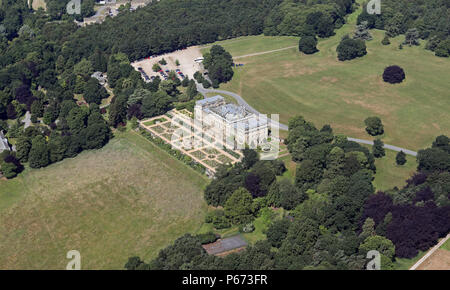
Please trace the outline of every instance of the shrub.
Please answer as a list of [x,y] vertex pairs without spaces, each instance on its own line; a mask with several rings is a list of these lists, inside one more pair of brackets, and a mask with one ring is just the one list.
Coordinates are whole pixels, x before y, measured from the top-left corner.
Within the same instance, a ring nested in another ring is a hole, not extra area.
[[387,67],[386,67],[383,74],[383,79],[384,81],[392,84],[401,83],[405,78],[405,74],[404,70],[400,67],[396,65],[391,66]]
[[315,36],[304,36],[300,38],[299,43],[299,51],[300,51],[306,54],[312,54],[318,51],[317,47],[316,49],[317,44],[317,40]]
[[162,65],[166,65],[167,63],[165,59],[163,58],[158,62]]
[[205,222],[208,223],[212,223],[214,227],[215,228],[219,230],[221,229],[228,228],[231,226],[229,221],[228,220],[225,216],[225,214],[223,210],[215,210],[215,211],[208,213],[205,218]]
[[390,40],[388,36],[386,34],[385,36],[382,41],[381,40],[382,45],[389,45],[390,44]]
[[441,57],[449,57],[450,55],[450,39],[446,39],[448,40],[441,41],[437,46],[435,51],[435,55]]
[[376,158],[380,158],[386,155],[385,154],[384,143],[379,139],[375,139],[377,140],[374,140],[373,150],[373,154]]
[[240,227],[240,232],[245,233],[250,233],[254,231],[255,229],[255,225],[254,227],[253,223],[249,223],[247,224],[246,224]]
[[282,245],[282,241],[286,238],[290,224],[292,222],[284,218],[281,220],[276,221],[272,224],[271,224],[266,233],[268,241],[270,242],[272,246],[278,248]]
[[406,154],[402,151],[400,151],[396,156],[396,163],[399,165],[403,165],[407,162],[406,158]]
[[341,61],[349,60],[366,55],[367,53],[365,42],[359,39],[352,39],[348,37],[348,35],[341,40],[341,41],[336,50],[338,54],[338,59]]
[[202,245],[205,244],[207,244],[215,242],[218,238],[213,232],[210,232],[206,233],[197,235],[197,237]]
[[380,118],[378,117],[368,117],[364,122],[366,126],[366,132],[372,136],[382,135],[384,132],[384,127]]

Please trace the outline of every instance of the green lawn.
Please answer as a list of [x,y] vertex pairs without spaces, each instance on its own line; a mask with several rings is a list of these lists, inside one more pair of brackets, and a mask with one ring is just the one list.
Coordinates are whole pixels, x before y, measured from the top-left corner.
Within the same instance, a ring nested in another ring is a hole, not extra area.
[[235,57],[241,56],[249,54],[268,51],[289,47],[298,45],[298,38],[290,36],[265,36],[261,35],[259,36],[253,36],[241,37],[223,41],[219,41],[205,46],[201,49],[205,51],[209,50],[210,46],[216,44],[220,45]]
[[406,180],[413,175],[417,168],[416,158],[412,156],[407,155],[407,163],[402,166],[397,165],[395,159],[397,154],[398,153],[390,150],[386,150],[386,155],[382,158],[377,158],[375,163],[377,170],[373,184],[377,190],[385,191],[386,190],[391,189],[396,186],[399,188],[401,188],[406,185]]
[[87,151],[72,159],[68,159],[40,170],[27,170],[17,178],[9,181],[0,181],[0,269],[64,269],[68,261],[65,256],[68,251],[74,249],[81,252],[82,269],[122,269],[128,257],[138,255],[147,261],[153,257],[176,238],[185,233],[198,231],[202,224],[207,207],[203,199],[203,189],[207,182],[206,178],[173,158],[136,133],[127,132],[119,134],[103,149],[96,151]]
[[425,252],[419,251],[419,254],[415,257],[411,259],[403,258],[396,258],[395,262],[394,263],[394,270],[408,270],[420,259],[427,253]]
[[447,250],[450,251],[450,239],[446,241],[441,247],[441,249]]
[[[354,30],[356,12],[349,17],[351,24],[344,25],[333,37],[319,40],[319,52],[313,55],[304,55],[295,48],[273,53],[238,59],[246,65],[235,69],[235,74],[231,82],[221,85],[221,89],[238,93],[257,109],[264,113],[279,113],[282,122],[287,123],[290,118],[296,115],[302,115],[319,127],[325,124],[331,124],[335,132],[358,138],[373,139],[364,130],[364,119],[370,116],[380,116],[385,126],[384,142],[413,150],[418,150],[429,146],[435,137],[441,134],[449,134],[450,122],[450,104],[448,100],[450,88],[450,58],[438,58],[430,51],[424,50],[425,42],[421,40],[421,46],[398,49],[398,45],[402,42],[404,35],[391,40],[392,45],[384,46],[380,43],[384,35],[384,31],[372,30],[373,40],[367,42],[368,54],[362,58],[344,62],[338,61],[335,50],[342,36]],[[279,37],[254,36],[218,42],[236,56],[289,46],[298,41],[289,37]],[[382,74],[385,67],[395,64],[404,68],[407,78],[402,84],[393,85],[382,82]]]

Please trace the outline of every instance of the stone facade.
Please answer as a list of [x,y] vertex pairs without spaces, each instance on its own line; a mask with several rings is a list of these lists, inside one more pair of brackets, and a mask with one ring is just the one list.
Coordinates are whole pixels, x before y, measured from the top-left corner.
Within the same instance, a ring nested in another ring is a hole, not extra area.
[[221,140],[224,145],[228,148],[239,149],[244,149],[247,144],[250,148],[255,149],[260,145],[267,142],[269,132],[268,125],[268,119],[263,115],[256,115],[248,111],[242,106],[238,106],[234,104],[226,103],[222,96],[218,95],[216,96],[197,101],[194,111],[195,115],[195,121],[201,125],[211,135],[215,136],[217,140]]

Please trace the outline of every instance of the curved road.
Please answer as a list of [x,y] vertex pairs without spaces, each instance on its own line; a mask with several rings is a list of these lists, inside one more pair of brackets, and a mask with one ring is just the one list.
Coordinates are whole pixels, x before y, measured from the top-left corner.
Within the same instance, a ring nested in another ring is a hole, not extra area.
[[[256,114],[260,114],[256,109],[251,106],[239,95],[235,93],[223,90],[211,89],[206,89],[201,85],[197,84],[197,90],[206,98],[206,93],[213,93],[224,94],[233,97],[237,101],[238,105],[245,107],[249,111]],[[387,144],[385,144],[383,148],[399,152],[403,151],[406,155],[417,156],[417,152],[407,149]],[[348,137],[347,139],[361,144],[373,145],[373,141]],[[282,130],[288,130],[288,126],[284,124],[274,121],[272,121],[272,125],[277,127]]]

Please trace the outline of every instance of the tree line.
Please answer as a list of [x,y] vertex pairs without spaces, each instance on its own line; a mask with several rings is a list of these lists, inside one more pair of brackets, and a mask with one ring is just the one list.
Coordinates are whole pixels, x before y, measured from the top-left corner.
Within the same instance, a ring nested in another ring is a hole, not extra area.
[[387,37],[394,37],[404,33],[406,37],[404,44],[413,45],[418,45],[417,39],[427,40],[426,49],[434,51],[437,56],[446,57],[450,56],[450,2],[446,0],[412,1],[404,0],[384,0],[381,5],[382,13],[378,15],[374,14],[370,15],[364,5],[364,9],[357,19],[358,25],[366,21],[369,28],[373,28],[385,30]]
[[156,258],[147,263],[136,257],[130,257],[125,269],[204,269],[240,270],[299,269],[364,269],[367,262],[366,255],[369,250],[378,250],[381,255],[381,269],[393,269],[395,258],[411,258],[437,243],[438,238],[445,236],[450,230],[450,139],[446,136],[438,136],[430,148],[419,151],[417,172],[407,181],[404,187],[376,193],[372,183],[375,171],[374,156],[366,148],[339,135],[335,135],[327,124],[320,130],[300,116],[289,121],[288,149],[297,163],[295,184],[285,179],[275,179],[285,170],[284,164],[277,161],[259,161],[256,151],[246,149],[243,160],[235,165],[221,168],[217,176],[204,191],[207,203],[214,206],[222,205],[224,209],[217,209],[207,214],[206,221],[219,230],[238,224],[244,225],[265,212],[269,206],[282,207],[289,211],[290,218],[274,219],[265,233],[266,239],[249,246],[245,251],[221,257],[209,256],[201,245],[207,242],[201,236],[186,234],[161,251]]

